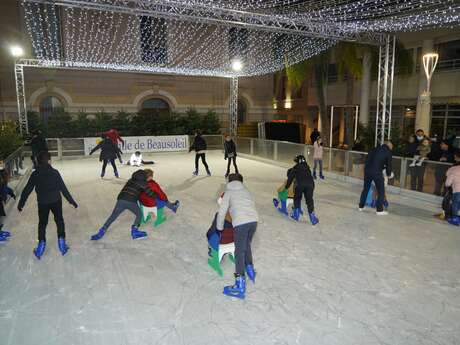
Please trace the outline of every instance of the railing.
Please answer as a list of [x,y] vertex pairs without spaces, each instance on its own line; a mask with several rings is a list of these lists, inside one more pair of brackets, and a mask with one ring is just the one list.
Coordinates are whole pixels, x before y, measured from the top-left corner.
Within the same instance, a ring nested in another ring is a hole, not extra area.
[[9,177],[8,182],[9,187],[13,189],[17,194],[18,190],[18,186],[21,180],[26,174],[29,168],[31,168],[32,164],[31,160],[25,159],[26,155],[25,156],[25,151],[23,146],[22,146],[8,156],[3,162],[5,169],[8,173]]
[[[389,181],[390,185],[403,190],[413,190],[429,194],[441,195],[444,187],[445,179],[445,174],[450,165],[446,163],[430,161],[423,162],[422,166],[410,167],[413,159],[409,158],[394,156],[392,162],[392,169],[395,177]],[[293,143],[258,139],[254,138],[244,138],[240,137],[236,139],[238,152],[260,158],[276,161],[284,165],[292,165],[295,156],[302,154],[306,157],[307,161],[312,168],[313,164],[313,146]],[[364,166],[367,154],[368,153],[323,147],[323,169],[334,174],[362,180],[364,177]]]

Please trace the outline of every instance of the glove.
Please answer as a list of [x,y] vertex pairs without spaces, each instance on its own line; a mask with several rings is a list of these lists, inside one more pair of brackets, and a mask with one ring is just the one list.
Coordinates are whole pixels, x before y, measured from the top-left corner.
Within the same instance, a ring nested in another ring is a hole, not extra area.
[[76,210],[78,208],[78,204],[75,202],[71,204]]
[[18,207],[17,208],[19,212],[22,212],[23,209],[24,208],[18,205]]
[[16,200],[16,196],[17,195],[13,194],[10,196],[15,200]]

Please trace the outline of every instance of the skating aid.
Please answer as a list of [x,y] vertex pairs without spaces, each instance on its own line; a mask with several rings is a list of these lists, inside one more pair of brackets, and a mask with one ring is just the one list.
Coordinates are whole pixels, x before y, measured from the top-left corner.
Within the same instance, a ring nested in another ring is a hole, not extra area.
[[246,266],[246,272],[250,280],[254,283],[255,283],[255,279],[257,274],[255,270],[254,271],[254,266],[251,264]]

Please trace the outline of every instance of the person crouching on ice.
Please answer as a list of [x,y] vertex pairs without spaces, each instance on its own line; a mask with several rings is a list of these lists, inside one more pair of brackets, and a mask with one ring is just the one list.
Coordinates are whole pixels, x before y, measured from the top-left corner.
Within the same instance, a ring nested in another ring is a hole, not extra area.
[[252,196],[243,183],[243,176],[239,174],[230,174],[224,195],[218,212],[217,221],[217,230],[221,232],[224,228],[225,218],[229,211],[234,229],[235,255],[235,284],[232,286],[225,286],[223,293],[226,295],[243,299],[245,298],[246,286],[245,273],[246,271],[251,281],[255,282],[256,273],[254,269],[251,245],[252,240],[257,227],[258,216]]
[[310,220],[313,226],[320,222],[314,212],[314,206],[313,193],[315,184],[309,167],[304,156],[299,154],[293,161],[297,164],[292,168],[291,168],[288,174],[288,179],[284,189],[288,189],[295,180],[294,195],[294,207],[290,217],[299,222],[300,216],[302,214],[301,205],[302,196],[304,194],[308,210]]
[[[144,171],[147,177],[147,183],[152,192],[157,196],[154,198],[150,197],[147,193],[143,192],[140,194],[139,201],[147,210],[156,207],[157,209],[157,218],[155,222],[155,226],[159,225],[165,221],[166,219],[163,212],[163,208],[166,207],[176,213],[180,205],[179,201],[177,200],[173,203],[169,202],[168,198],[157,182],[153,180],[154,172],[150,169],[145,169]],[[144,217],[146,216],[144,213]]]
[[91,236],[91,240],[100,240],[105,234],[111,224],[127,209],[135,215],[135,219],[131,229],[131,235],[133,239],[135,239],[147,236],[147,233],[139,230],[140,223],[142,218],[141,211],[137,203],[142,192],[144,192],[150,197],[154,199],[156,198],[156,194],[151,190],[147,182],[147,175],[144,170],[136,170],[120,192],[117,198],[117,202],[111,214],[104,224],[95,235]]

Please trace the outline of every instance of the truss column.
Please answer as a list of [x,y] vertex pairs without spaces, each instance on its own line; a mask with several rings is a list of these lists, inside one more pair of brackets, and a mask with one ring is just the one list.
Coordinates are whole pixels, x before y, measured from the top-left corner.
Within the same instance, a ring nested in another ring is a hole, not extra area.
[[378,79],[377,90],[376,124],[375,133],[375,145],[382,144],[385,140],[390,139],[391,135],[392,100],[393,96],[394,65],[395,63],[395,46],[396,40],[395,36],[387,35],[385,38],[384,43],[380,46],[379,53]]
[[232,77],[230,81],[230,100],[229,119],[229,123],[230,131],[231,135],[235,137],[237,136],[238,122],[238,78],[236,77]]
[[16,92],[17,97],[18,115],[20,132],[23,136],[29,133],[28,124],[26,104],[25,86],[24,77],[23,66],[16,63],[15,66],[15,70]]

